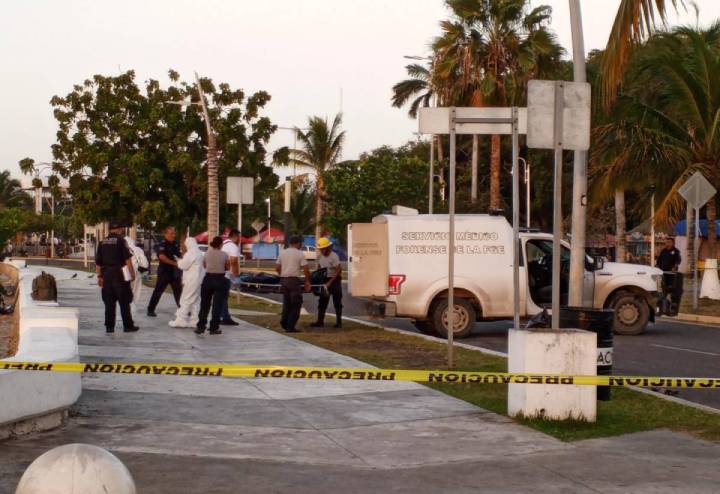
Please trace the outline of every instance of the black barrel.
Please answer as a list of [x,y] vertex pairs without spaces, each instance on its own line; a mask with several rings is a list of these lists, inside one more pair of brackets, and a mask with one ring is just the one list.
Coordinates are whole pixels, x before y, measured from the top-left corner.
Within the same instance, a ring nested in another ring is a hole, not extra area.
[[[595,332],[597,336],[597,375],[612,375],[613,349],[613,332],[614,310],[610,309],[597,309],[578,307],[562,307],[560,311],[560,327],[568,329],[580,329]],[[610,386],[597,386],[597,399],[605,401],[610,400],[611,396]]]

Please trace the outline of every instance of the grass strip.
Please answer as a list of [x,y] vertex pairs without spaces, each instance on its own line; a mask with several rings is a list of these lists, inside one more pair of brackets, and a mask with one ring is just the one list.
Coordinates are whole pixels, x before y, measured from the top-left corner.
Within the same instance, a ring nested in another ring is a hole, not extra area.
[[[687,433],[706,440],[720,441],[720,415],[700,410],[623,388],[613,388],[612,401],[598,402],[598,418],[596,423],[577,421],[557,421],[521,418],[518,422],[564,441],[570,441],[619,435],[662,428]],[[342,329],[329,328],[308,328],[309,323],[315,319],[311,316],[303,316],[299,324],[302,333],[288,335],[300,340],[365,362],[380,368],[413,369],[446,369],[446,348],[444,344],[404,334],[344,321]],[[507,385],[430,383],[422,384],[457,398],[502,415],[507,415]],[[456,346],[456,369],[468,371],[507,372],[507,359]],[[235,316],[249,322],[284,334],[280,326],[280,306],[244,296],[238,304],[231,296],[231,307],[254,311],[271,312],[274,316]],[[326,322],[335,323],[330,316]]]

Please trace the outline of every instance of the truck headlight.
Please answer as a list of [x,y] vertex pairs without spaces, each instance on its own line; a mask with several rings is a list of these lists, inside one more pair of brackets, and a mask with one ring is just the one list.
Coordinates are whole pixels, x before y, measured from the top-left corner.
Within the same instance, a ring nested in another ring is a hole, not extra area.
[[657,291],[661,293],[663,290],[663,275],[661,274],[653,274],[652,277],[656,284]]

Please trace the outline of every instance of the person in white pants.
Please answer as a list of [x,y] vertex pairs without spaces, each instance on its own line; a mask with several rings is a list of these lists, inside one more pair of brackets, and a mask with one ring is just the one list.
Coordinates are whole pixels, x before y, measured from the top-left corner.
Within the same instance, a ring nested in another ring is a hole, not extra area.
[[148,269],[149,263],[147,258],[143,250],[137,246],[134,240],[130,236],[126,236],[125,240],[132,256],[131,260],[135,274],[135,278],[131,283],[131,289],[133,296],[133,300],[131,304],[131,312],[134,314],[143,284],[139,268],[142,268],[143,271]]
[[191,237],[187,237],[185,241],[186,252],[181,259],[178,260],[178,268],[183,271],[182,280],[183,288],[180,300],[180,306],[176,312],[176,320],[168,322],[169,326],[178,328],[189,327],[195,327],[197,323],[200,304],[200,288],[205,274],[203,266],[203,260],[204,256],[198,247],[196,240]]

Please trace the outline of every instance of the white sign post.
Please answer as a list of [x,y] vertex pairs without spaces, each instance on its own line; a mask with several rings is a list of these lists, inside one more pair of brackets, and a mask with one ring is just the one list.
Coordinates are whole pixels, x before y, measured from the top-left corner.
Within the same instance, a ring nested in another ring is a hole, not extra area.
[[528,116],[527,143],[529,148],[554,149],[554,179],[553,248],[552,281],[552,329],[559,329],[560,305],[561,245],[562,213],[562,167],[563,149],[584,151],[589,149],[590,135],[591,89],[589,84],[560,81],[552,81],[530,80],[528,87]]
[[717,191],[703,175],[698,171],[693,174],[678,190],[679,194],[687,201],[687,207],[695,210],[695,224],[694,255],[694,274],[693,306],[697,311],[698,305],[698,269],[697,269],[699,249],[699,232],[700,228],[699,215],[700,209],[715,195]]
[[519,162],[519,134],[525,133],[527,128],[527,112],[525,108],[509,107],[482,108],[468,107],[452,107],[448,108],[421,108],[419,114],[419,133],[424,134],[450,134],[449,204],[448,271],[448,311],[447,315],[448,349],[448,367],[454,367],[453,347],[456,316],[454,300],[455,214],[456,140],[456,135],[496,135],[501,134],[512,135],[513,156],[513,290],[514,322],[515,328],[519,328],[520,301],[519,280]]
[[237,229],[242,233],[242,204],[252,204],[254,201],[254,179],[251,177],[228,177],[226,190],[227,200],[228,204],[238,204],[238,218]]

